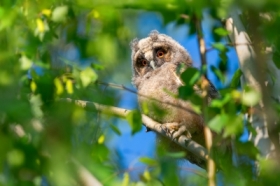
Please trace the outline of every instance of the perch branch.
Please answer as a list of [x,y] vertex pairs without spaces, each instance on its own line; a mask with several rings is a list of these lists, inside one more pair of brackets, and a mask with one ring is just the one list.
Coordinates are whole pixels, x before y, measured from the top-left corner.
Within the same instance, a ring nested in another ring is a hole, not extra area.
[[[207,162],[208,156],[207,150],[204,147],[192,140],[184,136],[181,136],[177,139],[173,139],[172,134],[168,133],[162,128],[162,124],[159,123],[153,120],[147,116],[143,114],[142,115],[142,121],[145,126],[159,134],[168,138],[184,148],[190,152],[194,154],[201,159]],[[105,114],[114,115],[122,118],[126,118],[126,116],[132,111],[126,109],[110,106],[108,106],[92,102],[79,100],[73,100],[69,98],[63,98],[58,100],[64,102],[72,103],[89,111],[99,111]]]

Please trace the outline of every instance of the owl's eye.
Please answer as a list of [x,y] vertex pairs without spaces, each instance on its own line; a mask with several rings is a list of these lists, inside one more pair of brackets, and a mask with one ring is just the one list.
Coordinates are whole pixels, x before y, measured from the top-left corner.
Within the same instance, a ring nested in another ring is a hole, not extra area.
[[145,66],[149,63],[148,62],[146,59],[142,59],[141,61],[141,65],[144,66]]
[[156,55],[158,58],[162,58],[164,56],[165,52],[164,51],[160,49],[160,50],[157,51]]

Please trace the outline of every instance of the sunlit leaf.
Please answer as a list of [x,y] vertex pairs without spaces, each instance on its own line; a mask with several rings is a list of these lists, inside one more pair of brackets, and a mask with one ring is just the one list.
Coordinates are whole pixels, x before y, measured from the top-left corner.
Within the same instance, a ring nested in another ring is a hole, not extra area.
[[32,65],[32,61],[24,55],[23,54],[19,60],[21,64],[21,68],[22,70],[26,70],[30,69]]
[[100,14],[97,10],[93,9],[88,15],[88,17],[91,17],[96,19],[100,17]]
[[56,89],[56,93],[57,95],[61,95],[62,94],[64,90],[63,85],[60,79],[59,78],[55,78],[54,81],[54,82]]
[[55,22],[63,22],[67,19],[66,18],[68,11],[68,7],[66,6],[58,6],[60,7],[56,7],[53,11],[51,20],[52,19]]
[[7,159],[8,163],[12,166],[19,166],[24,163],[25,159],[24,153],[21,151],[17,149],[12,149],[14,150],[9,151],[7,155]]
[[229,94],[224,95],[221,99],[216,99],[212,101],[210,105],[213,107],[221,108],[232,99],[231,95]]
[[145,101],[141,103],[141,109],[144,114],[148,114],[149,112],[148,102],[145,102]]
[[215,33],[221,36],[226,36],[230,33],[224,28],[220,27],[218,29],[217,27],[214,31],[214,33]]
[[13,81],[12,76],[6,71],[2,71],[0,67],[0,85],[8,85],[12,83]]
[[66,90],[68,94],[73,94],[74,90],[73,89],[73,84],[72,80],[68,79],[66,81]]
[[39,32],[44,32],[45,30],[44,24],[42,20],[38,18],[36,20],[37,26],[37,30],[38,28]]
[[139,111],[135,110],[133,111],[132,111],[128,114],[126,118],[132,129],[132,134],[134,134],[141,130],[142,126],[142,122],[141,118],[142,120],[141,113]]
[[208,124],[209,128],[216,132],[218,132],[218,133],[222,131],[222,129],[226,126],[229,121],[229,119],[230,119],[228,115],[224,114],[219,115],[215,116],[212,120],[210,120]]
[[242,116],[240,115],[236,116],[231,116],[226,124],[224,134],[225,137],[233,135],[234,137],[234,135],[238,135],[242,134],[244,126]]
[[93,69],[89,67],[86,68],[86,69],[80,72],[80,78],[83,86],[86,87],[92,82],[95,82],[96,81],[98,76],[97,75]]
[[252,106],[256,105],[259,101],[261,97],[261,94],[255,90],[249,87],[246,87],[242,93],[242,99],[241,97],[242,104],[243,104],[247,106]]
[[105,140],[105,136],[103,135],[101,135],[98,139],[98,144],[103,144]]
[[43,14],[47,16],[50,17],[51,13],[51,10],[49,9],[43,9],[42,11],[42,15]]
[[154,166],[158,165],[158,162],[155,160],[147,157],[143,157],[139,159],[139,161],[145,164],[150,166]]
[[85,122],[86,115],[85,110],[81,109],[82,108],[78,108],[74,110],[72,115],[72,119],[73,123],[77,124],[78,125],[84,122]]
[[212,43],[212,47],[220,51],[225,51],[226,49],[226,48],[225,44],[221,43]]
[[123,180],[121,186],[128,186],[130,181],[130,178],[129,173],[125,172],[123,176]]
[[30,103],[33,115],[37,118],[41,118],[44,114],[41,108],[42,104],[43,104],[41,99],[40,95],[32,95],[29,101],[30,101]]
[[148,182],[149,180],[150,182],[152,178],[150,172],[147,170],[145,170],[142,176],[143,179]]
[[34,92],[36,91],[37,87],[36,83],[33,81],[31,81],[30,86],[31,91]]

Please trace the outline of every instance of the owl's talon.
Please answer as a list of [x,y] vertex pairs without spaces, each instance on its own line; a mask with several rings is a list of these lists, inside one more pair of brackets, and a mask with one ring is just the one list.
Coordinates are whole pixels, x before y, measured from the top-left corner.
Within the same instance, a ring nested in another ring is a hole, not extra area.
[[187,129],[185,125],[178,123],[164,123],[166,124],[162,124],[162,127],[165,132],[170,134],[172,138],[172,142],[173,141],[178,138],[182,135],[184,135],[188,138],[191,138],[191,134],[190,133]]

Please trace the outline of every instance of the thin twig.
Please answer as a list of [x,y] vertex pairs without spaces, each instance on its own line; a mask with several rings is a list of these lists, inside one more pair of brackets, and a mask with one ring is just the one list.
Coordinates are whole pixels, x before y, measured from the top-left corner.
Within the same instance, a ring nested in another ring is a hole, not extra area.
[[[205,141],[206,147],[210,156],[209,157],[207,161],[208,184],[208,186],[214,186],[216,185],[215,180],[215,171],[216,173],[215,163],[212,157],[211,158],[212,139],[212,133],[208,126],[205,126],[204,129]],[[206,60],[206,51],[205,42],[203,37],[203,33],[201,24],[201,20],[196,17],[195,18],[194,22],[195,21],[197,32],[197,37],[199,45],[200,56],[202,65],[202,68],[206,68],[207,63]],[[208,91],[204,91],[206,92],[206,95],[204,96],[202,108],[203,116],[204,120],[207,121],[207,106],[208,104],[207,99],[207,95]],[[205,87],[206,89],[207,90],[209,86],[209,83],[208,86]]]
[[[208,156],[207,150],[204,147],[192,140],[183,135],[178,138],[180,139],[173,139],[172,133],[166,132],[163,127],[162,129],[162,124],[159,123],[153,120],[147,116],[143,114],[142,115],[142,121],[145,126],[163,136],[168,138],[187,150],[195,155],[201,159],[207,162]],[[58,100],[64,102],[72,103],[89,111],[100,111],[105,114],[114,115],[122,118],[126,118],[126,116],[132,111],[126,109],[110,106],[102,105],[97,103],[79,100],[73,100],[69,98],[62,98]]]

